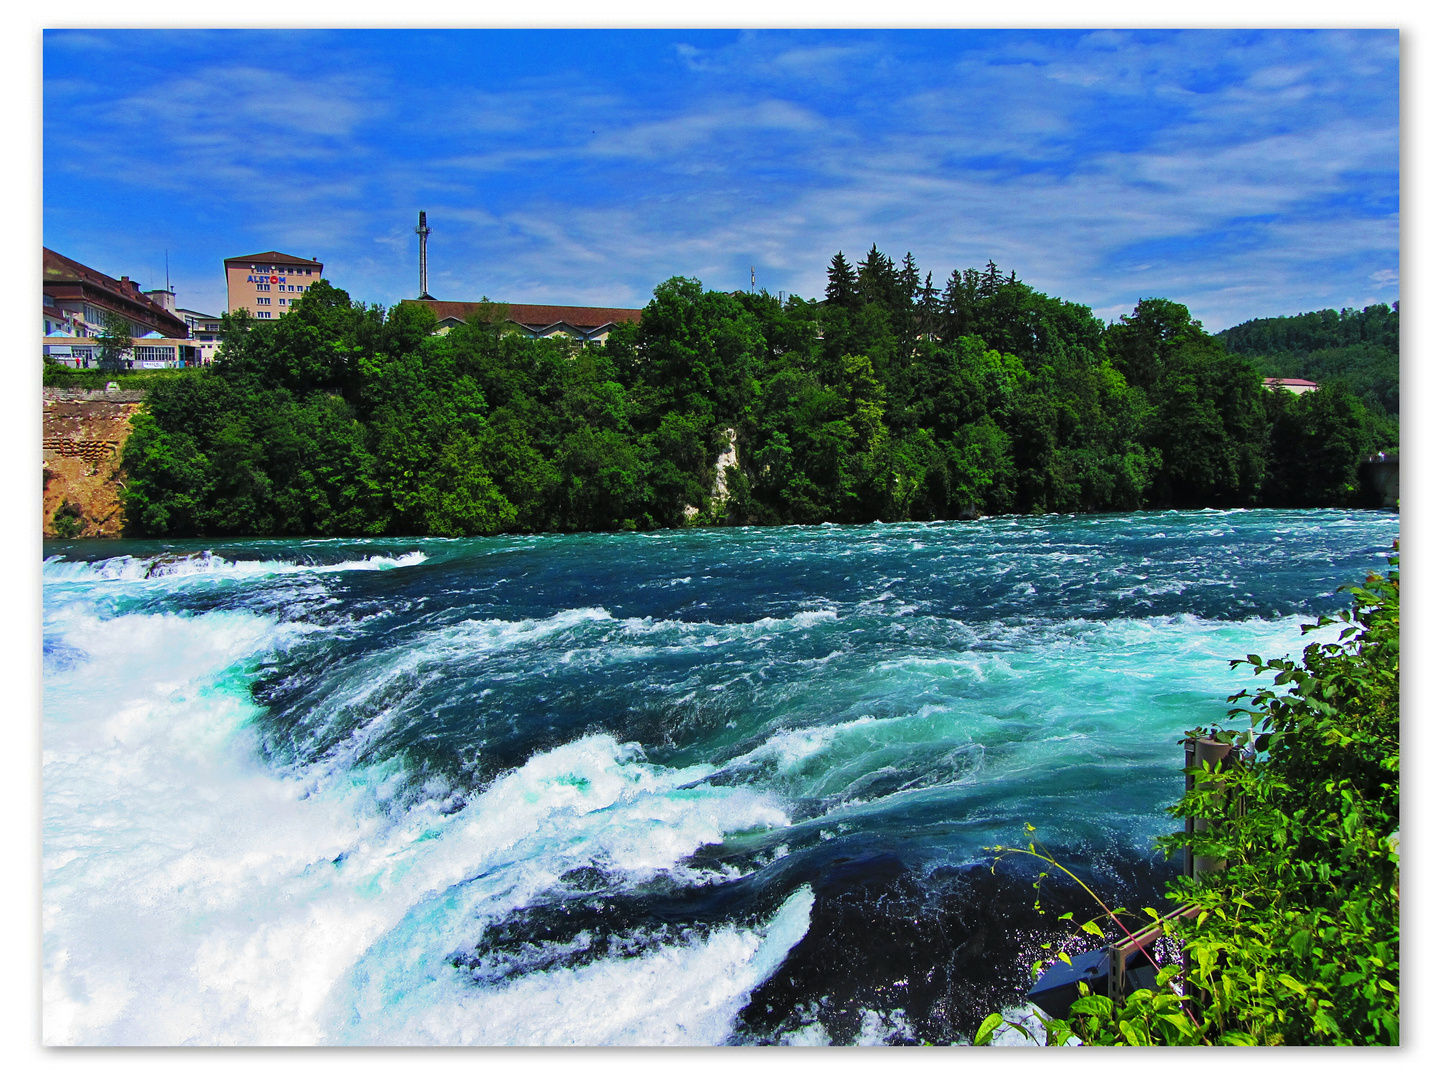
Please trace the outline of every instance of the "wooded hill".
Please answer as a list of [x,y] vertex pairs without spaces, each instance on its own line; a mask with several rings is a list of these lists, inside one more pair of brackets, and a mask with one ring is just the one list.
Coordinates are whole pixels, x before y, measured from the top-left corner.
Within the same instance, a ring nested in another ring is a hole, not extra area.
[[1399,420],[1399,318],[1398,303],[1370,305],[1361,310],[1352,309],[1314,311],[1293,316],[1251,320],[1217,334],[1225,349],[1251,358],[1263,375],[1298,378],[1345,386],[1372,410]]
[[[1256,364],[1201,328],[1181,303],[1149,298],[1109,327],[1082,305],[1045,295],[997,269],[955,271],[940,288],[907,255],[899,266],[874,247],[856,267],[836,254],[824,300],[708,291],[696,280],[673,278],[658,286],[640,324],[620,326],[600,348],[524,338],[479,320],[437,336],[429,309],[406,302],[384,312],[322,282],[277,321],[227,314],[214,367],[155,385],[125,450],[127,527],[138,535],[400,535],[661,528],[689,521],[762,524],[947,519],[981,514],[1126,510],[1150,507],[1341,505],[1356,500],[1356,464],[1364,454],[1396,441],[1396,424],[1336,381],[1304,396],[1264,390]],[[712,501],[714,464],[729,428],[738,434],[738,457],[723,505]]]

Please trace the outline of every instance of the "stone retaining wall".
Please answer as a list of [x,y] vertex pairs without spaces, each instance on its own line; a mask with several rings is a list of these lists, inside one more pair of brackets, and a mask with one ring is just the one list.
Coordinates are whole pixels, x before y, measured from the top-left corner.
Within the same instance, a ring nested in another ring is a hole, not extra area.
[[42,399],[47,402],[104,401],[118,403],[137,403],[146,399],[147,391],[143,389],[92,390],[79,388],[42,387]]

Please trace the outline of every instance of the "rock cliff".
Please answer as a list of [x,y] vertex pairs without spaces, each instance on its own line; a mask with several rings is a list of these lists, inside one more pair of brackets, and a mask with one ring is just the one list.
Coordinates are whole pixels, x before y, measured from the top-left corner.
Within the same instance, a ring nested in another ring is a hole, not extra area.
[[119,497],[124,478],[120,466],[120,456],[135,413],[142,405],[143,391],[82,391],[45,388],[43,395],[43,456],[44,478],[42,529],[45,537],[115,537],[122,534],[123,518]]

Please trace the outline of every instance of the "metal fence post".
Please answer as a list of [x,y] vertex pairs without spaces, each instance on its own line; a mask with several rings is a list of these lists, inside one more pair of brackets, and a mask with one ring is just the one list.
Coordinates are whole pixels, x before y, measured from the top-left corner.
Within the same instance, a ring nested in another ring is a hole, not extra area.
[[[1236,748],[1230,743],[1203,737],[1191,737],[1184,741],[1186,770],[1207,766],[1213,771],[1222,771],[1234,763]],[[1184,849],[1184,875],[1191,877],[1226,868],[1226,860],[1211,857],[1194,855],[1191,845],[1187,844]],[[1212,823],[1210,819],[1186,817],[1185,828],[1187,836],[1208,831]],[[1186,773],[1186,793],[1195,789],[1197,779],[1195,775]],[[1205,788],[1214,789],[1218,787],[1218,781],[1201,781]]]

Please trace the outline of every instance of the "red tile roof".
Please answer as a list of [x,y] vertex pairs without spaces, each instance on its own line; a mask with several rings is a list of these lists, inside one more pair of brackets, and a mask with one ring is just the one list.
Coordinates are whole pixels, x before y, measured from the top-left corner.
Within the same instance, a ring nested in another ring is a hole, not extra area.
[[643,313],[641,309],[605,308],[569,306],[509,304],[508,316],[511,320],[527,326],[548,326],[561,321],[577,327],[592,327],[612,323],[630,323],[639,322]]
[[139,309],[135,314],[142,321],[147,321],[157,329],[164,331],[184,328],[184,322],[139,291],[138,283],[127,280],[122,282],[51,250],[43,247],[43,287],[66,286],[79,286],[82,293],[86,286],[112,298],[123,298],[126,304]]
[[407,300],[406,303],[424,303],[435,312],[437,319],[455,318],[464,321],[473,312],[483,307],[506,310],[506,319],[531,328],[543,328],[562,322],[580,329],[590,329],[612,323],[634,323],[640,321],[643,309],[607,308],[554,305],[535,305],[427,300]]
[[269,264],[282,263],[318,267],[323,266],[320,262],[291,255],[272,250],[255,254],[228,258],[223,261],[228,265],[234,263],[244,264],[259,263]]

